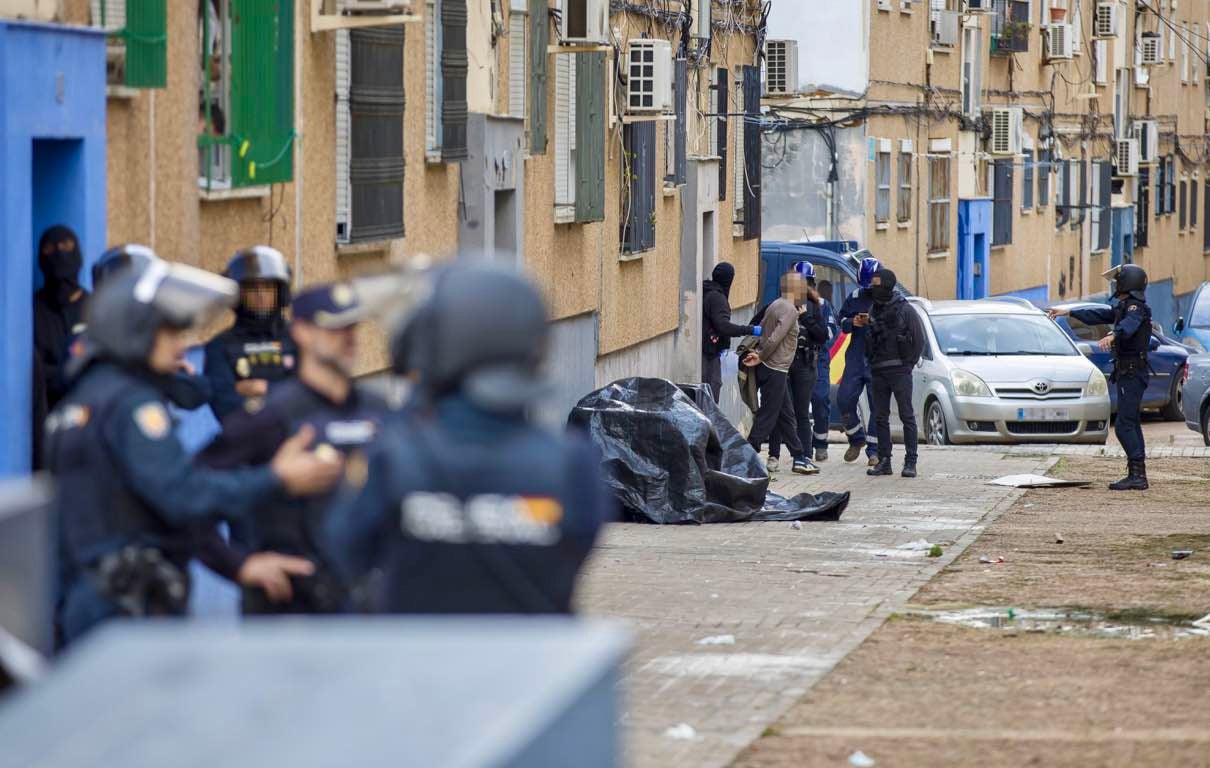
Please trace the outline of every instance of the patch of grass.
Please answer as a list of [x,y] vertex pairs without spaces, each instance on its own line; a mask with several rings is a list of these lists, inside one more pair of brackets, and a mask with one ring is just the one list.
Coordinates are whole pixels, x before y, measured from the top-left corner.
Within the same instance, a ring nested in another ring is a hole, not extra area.
[[938,558],[943,555],[943,551],[941,546],[937,545],[933,545],[928,553],[928,558]]
[[770,725],[764,729],[761,735],[762,738],[773,737],[779,736],[781,733],[780,729],[775,725]]
[[1048,472],[1048,476],[1056,477],[1069,466],[1069,457],[1060,457],[1056,463],[1052,466]]
[[1106,620],[1117,623],[1145,625],[1157,622],[1172,623],[1189,623],[1202,617],[1203,613],[1171,608],[1135,607],[1125,609],[1109,611],[1104,614]]

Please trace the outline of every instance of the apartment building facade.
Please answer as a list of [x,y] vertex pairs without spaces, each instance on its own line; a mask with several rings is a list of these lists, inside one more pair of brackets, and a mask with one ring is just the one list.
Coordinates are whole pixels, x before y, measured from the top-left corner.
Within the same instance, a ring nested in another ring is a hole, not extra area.
[[[554,330],[551,371],[560,384],[556,415],[594,387],[624,375],[657,375],[680,380],[700,379],[700,283],[717,261],[729,260],[738,268],[733,298],[739,307],[756,301],[760,198],[758,38],[764,21],[756,1],[704,3],[635,2],[614,9],[608,0],[193,0],[3,0],[0,20],[47,35],[92,32],[105,40],[104,63],[104,110],[92,120],[104,148],[104,166],[89,173],[90,223],[81,238],[87,264],[115,242],[145,242],[166,258],[220,271],[235,250],[253,243],[271,244],[287,255],[299,286],[400,264],[421,254],[442,260],[457,255],[519,265],[540,283],[550,303]],[[362,362],[366,373],[386,366],[382,343],[369,343]],[[22,338],[13,359],[28,357]],[[69,80],[66,107],[77,94]]]
[[[786,237],[795,234],[790,190],[810,201],[804,236],[854,237],[887,263],[919,293],[937,298],[1015,295],[1042,304],[1104,295],[1103,271],[1123,262],[1139,263],[1150,272],[1157,319],[1169,326],[1210,271],[1206,257],[1206,72],[1210,41],[1210,10],[1203,3],[1138,0],[871,0],[855,7],[869,46],[846,46],[868,73],[860,92],[840,93],[824,84],[812,93],[766,95],[773,118],[783,120],[790,160],[783,160],[775,141],[765,143],[765,237]],[[835,156],[838,179],[827,181]]]

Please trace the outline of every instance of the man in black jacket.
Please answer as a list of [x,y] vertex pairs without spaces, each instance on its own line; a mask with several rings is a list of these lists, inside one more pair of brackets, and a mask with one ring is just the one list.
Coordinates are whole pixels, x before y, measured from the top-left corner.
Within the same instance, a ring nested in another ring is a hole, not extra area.
[[735,276],[735,269],[730,263],[720,262],[713,270],[712,279],[703,282],[703,318],[702,335],[703,339],[702,374],[704,380],[709,386],[716,401],[720,399],[722,383],[721,372],[721,355],[730,348],[732,337],[751,335],[760,336],[760,326],[736,325],[731,322],[731,308],[729,302],[729,292]]
[[870,396],[878,442],[878,463],[866,471],[871,476],[892,475],[891,457],[892,449],[889,420],[891,396],[894,396],[903,426],[905,454],[902,477],[916,477],[917,451],[917,428],[912,399],[913,390],[912,371],[922,354],[926,335],[919,315],[901,294],[894,291],[897,280],[892,270],[882,267],[874,274],[870,289],[873,302],[865,351],[870,364],[871,376]]

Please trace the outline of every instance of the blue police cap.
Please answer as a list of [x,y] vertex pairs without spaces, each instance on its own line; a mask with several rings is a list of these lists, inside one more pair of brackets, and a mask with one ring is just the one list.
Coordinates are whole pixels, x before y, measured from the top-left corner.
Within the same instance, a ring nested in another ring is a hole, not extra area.
[[355,289],[348,283],[341,282],[313,287],[296,294],[291,305],[293,319],[307,322],[322,328],[331,329],[341,329],[357,324],[366,318],[368,312],[360,300]]

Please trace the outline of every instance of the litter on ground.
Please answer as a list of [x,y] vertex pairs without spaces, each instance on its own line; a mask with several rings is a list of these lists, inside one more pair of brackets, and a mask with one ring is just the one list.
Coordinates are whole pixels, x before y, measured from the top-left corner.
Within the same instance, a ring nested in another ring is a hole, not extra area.
[[692,740],[696,738],[696,732],[693,727],[685,723],[681,723],[666,730],[664,735],[669,738],[677,740]]
[[734,635],[726,634],[728,635],[721,635],[706,637],[696,641],[696,645],[734,645],[736,641]]
[[1090,485],[1091,481],[1066,480],[1034,474],[1022,474],[1005,476],[992,480],[987,484],[1017,488],[1048,488],[1071,487],[1082,487]]

